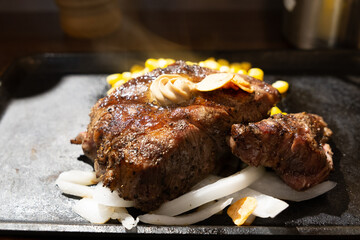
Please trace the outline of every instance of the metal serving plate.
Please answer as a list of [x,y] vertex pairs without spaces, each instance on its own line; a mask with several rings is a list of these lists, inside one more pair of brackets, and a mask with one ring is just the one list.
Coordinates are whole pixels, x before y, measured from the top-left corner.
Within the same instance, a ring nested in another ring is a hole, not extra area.
[[[43,233],[62,234],[66,233],[83,234],[114,234],[124,236],[180,236],[184,234],[194,236],[230,236],[241,235],[245,236],[304,235],[360,235],[360,189],[358,183],[360,179],[359,149],[360,97],[360,61],[359,52],[345,51],[313,51],[309,52],[293,51],[247,52],[153,53],[77,54],[47,54],[25,57],[14,62],[3,75],[0,81],[0,163],[1,167],[0,182],[0,233]],[[235,227],[226,214],[214,216],[207,220],[192,226],[154,226],[141,224],[136,228],[128,231],[119,224],[111,223],[102,225],[90,224],[72,211],[71,207],[76,199],[61,194],[54,182],[61,172],[73,169],[88,170],[93,169],[83,158],[81,147],[70,144],[69,140],[85,129],[89,120],[88,113],[93,104],[106,93],[107,87],[105,79],[107,74],[126,71],[135,63],[143,63],[147,57],[169,57],[197,61],[211,56],[232,61],[249,61],[255,66],[265,70],[265,81],[270,82],[280,79],[290,82],[290,90],[279,106],[285,112],[296,112],[305,111],[322,115],[334,133],[330,143],[333,149],[335,170],[329,178],[338,183],[333,190],[315,199],[299,203],[290,202],[290,207],[273,219],[256,219],[251,227]]]

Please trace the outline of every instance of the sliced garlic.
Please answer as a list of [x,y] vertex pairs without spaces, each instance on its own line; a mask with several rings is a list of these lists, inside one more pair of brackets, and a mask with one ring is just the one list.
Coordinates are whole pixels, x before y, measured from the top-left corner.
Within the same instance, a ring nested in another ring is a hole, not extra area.
[[217,74],[212,74],[207,76],[200,82],[196,84],[196,90],[201,91],[212,91],[218,89],[222,87],[229,82],[230,82],[233,77],[233,74],[229,73],[215,73]]
[[234,78],[230,81],[240,88],[245,91],[251,93],[253,92],[253,88],[252,90],[250,83],[245,80],[244,79],[244,78],[239,75],[235,74],[234,73]]
[[247,92],[252,93],[253,89],[251,88],[250,83],[245,80],[244,78],[237,74],[231,73],[217,73],[215,74],[211,74],[206,77],[200,82],[194,85],[196,90],[205,92],[209,91],[213,91],[220,88],[224,87],[227,88],[229,87],[229,83],[234,85],[239,88]]

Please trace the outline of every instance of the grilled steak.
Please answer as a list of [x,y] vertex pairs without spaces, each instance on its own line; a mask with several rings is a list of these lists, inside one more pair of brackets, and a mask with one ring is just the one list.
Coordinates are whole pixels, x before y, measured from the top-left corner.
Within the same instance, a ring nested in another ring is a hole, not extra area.
[[288,185],[297,190],[304,190],[326,179],[333,168],[332,157],[332,153],[330,147],[326,142],[332,133],[322,118],[318,115],[306,113],[283,115],[278,113],[269,118],[256,123],[242,124],[236,124],[232,126],[230,144],[233,153],[243,161],[249,165],[271,167]]
[[145,211],[154,210],[165,201],[172,199],[186,192],[196,183],[217,168],[221,161],[222,156],[231,152],[225,139],[230,133],[231,125],[240,122],[249,122],[258,121],[266,117],[270,108],[280,100],[280,96],[277,90],[270,85],[256,79],[243,75],[242,77],[251,84],[254,92],[248,93],[241,90],[225,89],[220,89],[210,92],[199,92],[187,102],[180,105],[160,106],[156,105],[150,97],[149,88],[155,78],[163,74],[175,74],[186,75],[195,83],[200,81],[206,76],[215,71],[195,65],[190,66],[180,61],[163,69],[158,69],[129,81],[107,96],[99,100],[93,107],[90,114],[91,120],[86,132],[81,133],[72,143],[82,144],[84,153],[93,160],[97,174],[110,189],[119,191],[120,196],[126,199],[135,201],[135,207]]

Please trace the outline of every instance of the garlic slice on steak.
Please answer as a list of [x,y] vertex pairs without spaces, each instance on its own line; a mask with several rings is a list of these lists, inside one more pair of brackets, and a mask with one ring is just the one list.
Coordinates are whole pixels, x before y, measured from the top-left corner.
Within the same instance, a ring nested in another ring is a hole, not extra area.
[[[228,86],[242,89],[242,90],[250,93],[254,92],[250,85],[251,84],[244,79],[244,78],[237,74],[231,73],[216,73],[207,76],[200,82],[195,85],[195,89],[202,92],[213,91],[220,88],[224,88],[228,87]],[[232,84],[233,86],[230,85]]]

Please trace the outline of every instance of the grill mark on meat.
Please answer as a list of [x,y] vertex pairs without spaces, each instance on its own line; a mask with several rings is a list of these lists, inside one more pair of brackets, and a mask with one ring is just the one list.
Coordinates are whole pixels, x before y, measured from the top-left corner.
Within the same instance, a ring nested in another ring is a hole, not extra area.
[[215,71],[197,66],[188,66],[182,60],[164,69],[157,69],[145,75],[131,80],[119,87],[111,94],[99,100],[93,107],[90,114],[90,121],[87,131],[82,139],[89,139],[93,144],[86,144],[82,141],[83,150],[93,160],[96,173],[111,190],[117,189],[121,197],[135,201],[135,207],[145,211],[154,210],[163,202],[174,198],[186,192],[196,183],[217,168],[221,161],[222,156],[230,151],[225,139],[230,133],[231,125],[238,122],[258,121],[266,117],[270,108],[280,100],[280,95],[276,89],[265,83],[244,75],[254,89],[254,93],[224,89],[198,94],[184,104],[165,107],[156,105],[150,97],[149,87],[153,80],[161,74],[182,74],[190,77],[193,82],[198,82]]
[[305,113],[283,115],[278,114],[256,123],[244,124],[236,124],[232,126],[232,136],[229,141],[233,154],[249,165],[271,167],[288,185],[297,190],[303,190],[319,183],[326,179],[333,168],[331,147],[326,143],[332,133],[322,118],[318,115]]

